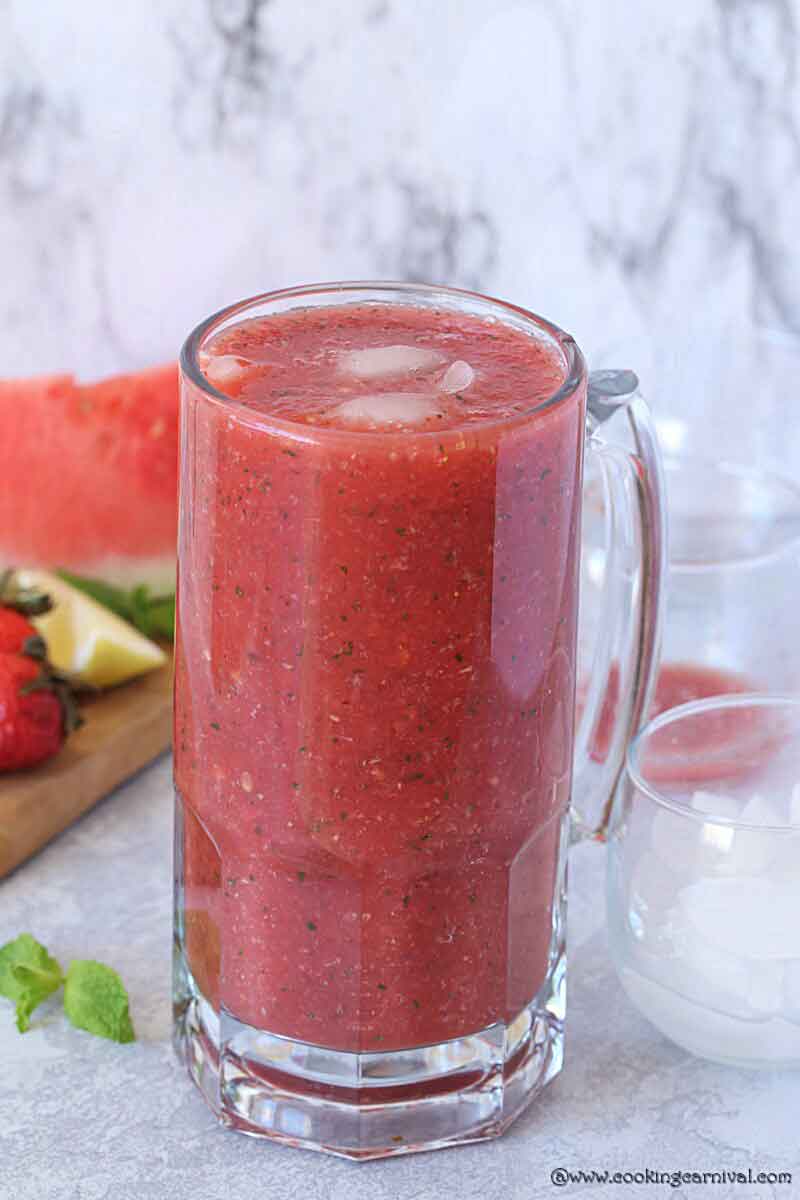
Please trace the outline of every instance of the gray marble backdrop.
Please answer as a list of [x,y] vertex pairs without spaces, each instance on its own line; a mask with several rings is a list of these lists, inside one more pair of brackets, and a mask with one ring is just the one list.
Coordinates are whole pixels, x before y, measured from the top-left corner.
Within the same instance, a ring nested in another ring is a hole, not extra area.
[[646,374],[654,345],[702,340],[707,330],[750,319],[789,329],[800,328],[800,254],[795,226],[800,208],[800,0],[351,0],[0,0],[0,375],[70,368],[87,377],[173,357],[188,329],[210,311],[252,292],[319,279],[379,276],[447,282],[490,291],[541,311],[572,331],[597,360],[634,356]]

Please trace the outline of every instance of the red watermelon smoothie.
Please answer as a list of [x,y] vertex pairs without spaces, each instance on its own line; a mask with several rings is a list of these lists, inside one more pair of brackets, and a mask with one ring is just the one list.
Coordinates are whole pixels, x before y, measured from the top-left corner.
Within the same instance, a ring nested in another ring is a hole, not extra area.
[[[774,739],[759,707],[721,707],[713,717],[680,729],[678,736],[670,726],[651,734],[644,763],[649,780],[662,783],[702,783],[748,773],[776,748]],[[744,675],[701,663],[683,662],[666,662],[661,665],[648,715],[650,720],[678,706],[716,696],[739,695],[758,691],[758,685]],[[591,754],[595,761],[604,762],[609,754],[619,699],[619,671],[612,666],[607,689],[594,735]],[[585,688],[578,687],[577,716],[581,716],[585,700]]]
[[423,304],[372,302],[298,308],[240,321],[205,339],[197,360],[206,380],[185,381],[182,522],[176,676],[175,773],[182,817],[184,952],[196,987],[209,1005],[258,1030],[341,1051],[383,1051],[442,1043],[516,1018],[539,993],[552,963],[564,820],[569,794],[573,727],[579,509],[584,412],[581,387],[562,390],[568,362],[558,337],[536,336],[529,326]]

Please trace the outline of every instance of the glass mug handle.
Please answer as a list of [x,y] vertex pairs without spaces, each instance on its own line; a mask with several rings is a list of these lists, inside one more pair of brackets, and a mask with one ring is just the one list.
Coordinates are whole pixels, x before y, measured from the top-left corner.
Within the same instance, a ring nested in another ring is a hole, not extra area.
[[663,470],[652,415],[639,393],[637,376],[630,370],[591,371],[588,382],[586,447],[599,469],[605,492],[606,565],[599,634],[595,644],[583,708],[577,722],[573,771],[571,841],[589,838],[604,840],[614,794],[629,740],[644,722],[653,693],[658,666],[665,596],[667,530]]

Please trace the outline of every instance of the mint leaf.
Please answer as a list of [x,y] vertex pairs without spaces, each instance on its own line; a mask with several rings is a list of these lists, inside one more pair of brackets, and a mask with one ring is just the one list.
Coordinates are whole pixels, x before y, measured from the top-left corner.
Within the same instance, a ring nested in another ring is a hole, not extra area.
[[20,1033],[26,1032],[30,1025],[30,1016],[37,1006],[60,987],[64,979],[60,965],[32,935],[25,933],[0,947],[0,994],[15,1002],[17,1027]]
[[174,637],[175,619],[175,594],[151,597],[148,602],[148,618],[151,637],[160,637],[172,641]]
[[173,639],[175,616],[175,595],[151,596],[149,588],[144,585],[138,585],[128,596],[131,614],[128,619],[147,636]]
[[92,960],[75,960],[70,964],[65,981],[64,1006],[66,1014],[73,1025],[90,1033],[122,1043],[128,1043],[136,1040],[130,1017],[128,994],[118,975],[112,968]]
[[60,569],[57,574],[67,582],[132,624],[148,637],[159,637],[172,640],[174,635],[175,609],[175,597],[173,593],[153,596],[146,585],[140,585],[128,592],[98,579],[76,575]]
[[121,589],[97,579],[79,576],[64,570],[60,570],[55,573],[69,584],[88,595],[104,606],[110,609],[127,620],[130,610],[127,593]]

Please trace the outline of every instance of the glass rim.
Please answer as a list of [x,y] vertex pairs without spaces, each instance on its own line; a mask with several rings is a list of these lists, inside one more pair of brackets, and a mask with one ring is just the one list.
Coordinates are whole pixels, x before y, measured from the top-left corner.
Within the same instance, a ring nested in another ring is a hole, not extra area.
[[[791,478],[771,469],[763,469],[725,459],[719,460],[697,454],[672,451],[664,453],[663,459],[665,476],[680,470],[682,465],[695,466],[722,476],[745,480],[755,480],[763,482],[772,488],[779,489],[795,497],[800,515],[800,489]],[[770,550],[711,557],[701,562],[683,558],[669,559],[669,570],[688,575],[715,571],[745,568],[766,564],[800,546],[800,532],[787,536]]]
[[669,709],[650,720],[631,741],[626,752],[624,773],[633,786],[655,803],[701,824],[713,824],[741,830],[791,836],[800,833],[800,824],[793,823],[771,826],[750,823],[733,818],[701,812],[665,795],[643,776],[640,762],[641,752],[646,741],[654,734],[673,723],[722,708],[752,707],[771,708],[786,708],[796,712],[800,722],[800,695],[778,693],[770,694],[752,692],[717,695],[685,703]]
[[[408,439],[409,430],[345,430],[332,426],[306,424],[249,407],[216,388],[203,373],[198,362],[198,354],[205,339],[216,329],[235,316],[245,317],[252,309],[289,300],[324,296],[341,297],[356,293],[384,293],[386,297],[395,296],[433,300],[471,302],[485,310],[485,315],[511,316],[545,334],[557,345],[564,358],[566,374],[556,391],[524,411],[470,423],[473,428],[514,427],[534,415],[555,407],[573,395],[587,378],[587,367],[583,354],[572,336],[549,320],[521,306],[476,291],[420,282],[383,280],[345,280],[302,285],[272,290],[254,295],[217,310],[194,327],[184,341],[179,358],[180,371],[210,402],[236,414],[248,424],[260,427],[268,425],[302,441],[357,435],[359,439]],[[447,430],[432,429],[412,431],[415,437],[437,438],[462,426],[455,426]]]

